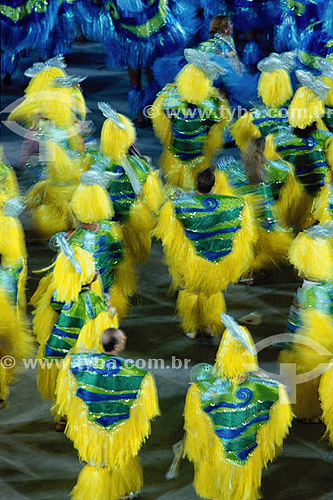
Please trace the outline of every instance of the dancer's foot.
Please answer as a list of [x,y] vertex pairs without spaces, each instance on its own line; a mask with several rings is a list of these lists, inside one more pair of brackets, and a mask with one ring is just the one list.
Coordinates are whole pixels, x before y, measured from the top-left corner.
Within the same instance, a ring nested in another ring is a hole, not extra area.
[[67,419],[65,417],[61,417],[61,419],[56,423],[55,430],[58,432],[64,432],[67,424]]
[[197,336],[195,332],[189,332],[185,333],[186,337],[192,340],[194,340],[196,337]]
[[6,407],[6,403],[5,400],[1,399],[0,400],[0,410],[5,408]]

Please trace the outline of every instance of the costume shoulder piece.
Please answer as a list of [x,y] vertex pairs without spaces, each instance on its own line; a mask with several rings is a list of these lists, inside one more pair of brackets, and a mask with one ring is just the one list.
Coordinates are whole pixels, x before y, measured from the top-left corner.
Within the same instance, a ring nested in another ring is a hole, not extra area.
[[87,229],[81,228],[76,229],[69,237],[68,241],[73,246],[79,246],[85,250],[93,254],[97,268],[101,276],[103,284],[103,289],[107,294],[113,283],[113,273],[114,269],[123,259],[123,244],[117,239],[113,233],[112,228],[113,223],[110,221],[100,221],[100,229],[98,232],[94,232]]
[[226,459],[238,465],[245,465],[258,445],[258,430],[270,420],[270,409],[279,400],[279,386],[277,382],[271,380],[261,379],[250,375],[247,380],[239,385],[230,384],[225,391],[213,393],[212,388],[218,379],[196,383],[200,391],[201,408],[210,418],[213,422],[215,434],[219,439],[223,447]]
[[84,354],[79,353],[71,355],[71,371],[77,382],[77,390],[76,395],[87,405],[88,419],[94,423],[109,430],[113,429],[130,417],[130,409],[137,398],[139,393],[141,384],[147,372],[134,366],[129,366],[123,359],[116,357],[111,357],[100,353]]
[[184,229],[187,238],[191,240],[195,248],[196,253],[205,259],[214,262],[219,261],[232,252],[234,239],[237,233],[242,228],[242,213],[245,206],[245,201],[241,198],[218,195],[213,195],[205,196],[196,194],[188,195],[185,194],[177,197],[173,200],[176,217],[181,223]]

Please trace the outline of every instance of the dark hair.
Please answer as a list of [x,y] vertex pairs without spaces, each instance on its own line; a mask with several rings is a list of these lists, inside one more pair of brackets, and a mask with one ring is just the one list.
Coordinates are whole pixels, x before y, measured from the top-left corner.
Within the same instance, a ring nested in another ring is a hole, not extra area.
[[231,23],[232,22],[230,16],[222,15],[216,15],[212,20],[210,26],[210,30],[209,35],[212,36],[218,33],[224,34],[227,30]]
[[295,127],[293,130],[293,131],[296,136],[301,138],[310,136],[317,128],[316,122],[313,122],[313,123],[303,129]]
[[105,352],[109,352],[113,351],[115,346],[119,343],[118,335],[117,335],[120,330],[116,328],[109,328],[105,330],[104,329],[102,336],[101,342],[103,349]]
[[247,174],[249,180],[251,184],[257,184],[265,180],[265,171],[264,164],[266,160],[264,153],[266,142],[265,137],[258,137],[250,141],[248,146],[244,152],[243,151],[242,157]]
[[198,174],[197,181],[197,190],[201,193],[205,194],[209,193],[212,189],[215,183],[215,177],[214,172],[210,169],[212,168],[208,168],[202,172]]

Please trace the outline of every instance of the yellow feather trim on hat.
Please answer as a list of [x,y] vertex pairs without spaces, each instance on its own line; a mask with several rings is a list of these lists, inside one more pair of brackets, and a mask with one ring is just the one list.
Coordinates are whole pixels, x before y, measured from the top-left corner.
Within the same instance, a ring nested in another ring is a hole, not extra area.
[[186,102],[194,104],[201,104],[204,100],[208,98],[212,86],[209,79],[206,75],[201,69],[197,67],[192,64],[188,64],[176,75],[176,84],[179,92],[181,96]]
[[325,112],[325,108],[323,103],[313,90],[305,87],[299,87],[296,92],[289,107],[288,114],[288,121],[291,126],[296,128],[305,129],[305,128],[324,116]]
[[105,120],[102,127],[100,149],[101,153],[107,155],[110,159],[121,162],[125,159],[130,146],[135,143],[136,137],[135,129],[132,123],[128,118],[121,114],[118,114],[118,118],[126,128],[124,129],[120,128],[116,123],[109,119]]
[[286,103],[293,95],[293,90],[291,82],[289,73],[283,69],[277,69],[279,70],[268,72],[263,72],[260,77],[258,85],[258,96],[261,97],[265,105],[271,107],[279,107]]

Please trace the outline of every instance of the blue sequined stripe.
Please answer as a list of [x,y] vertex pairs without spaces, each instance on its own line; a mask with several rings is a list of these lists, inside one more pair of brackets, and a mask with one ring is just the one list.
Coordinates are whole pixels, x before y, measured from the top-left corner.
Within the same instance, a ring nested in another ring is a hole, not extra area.
[[127,400],[131,399],[135,400],[137,396],[137,392],[132,393],[112,394],[106,394],[96,393],[83,388],[79,387],[76,394],[87,403],[91,402],[108,401]]
[[198,232],[186,229],[185,230],[187,236],[193,241],[202,240],[200,239],[210,238],[216,235],[226,234],[231,233],[237,232],[240,228],[242,226],[239,225],[231,227],[209,232],[202,232],[198,233]]
[[97,418],[96,421],[99,424],[104,427],[109,427],[123,420],[127,420],[129,417],[129,413],[127,413],[125,414],[118,415],[112,416],[105,416]]
[[269,420],[269,414],[265,413],[267,414],[260,415],[254,418],[249,422],[246,424],[236,429],[220,428],[216,428],[215,431],[219,438],[223,439],[224,440],[230,440],[240,436],[246,432],[253,425],[257,423],[264,422]]

